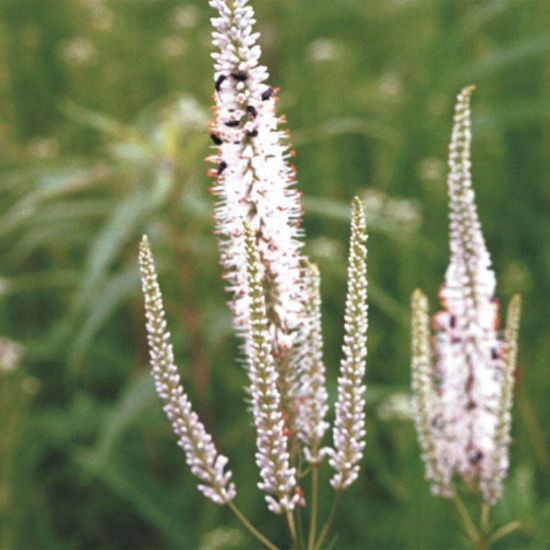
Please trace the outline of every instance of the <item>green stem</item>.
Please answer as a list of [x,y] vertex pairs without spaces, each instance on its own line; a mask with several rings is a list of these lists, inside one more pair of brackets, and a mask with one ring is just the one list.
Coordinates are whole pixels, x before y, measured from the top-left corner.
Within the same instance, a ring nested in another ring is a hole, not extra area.
[[314,545],[315,550],[319,550],[322,546],[326,537],[328,534],[334,519],[339,502],[341,497],[342,491],[340,490],[335,490],[335,492],[329,516],[322,530],[319,538],[315,546]]
[[478,532],[463,501],[459,495],[456,490],[452,500],[460,517],[462,521],[462,526],[465,532],[472,542],[477,545],[480,541],[480,537]]
[[490,512],[491,508],[489,504],[485,502],[483,502],[481,510],[481,515],[480,524],[482,532],[485,536],[489,534],[490,530]]
[[501,527],[494,531],[490,538],[488,542],[491,543],[495,542],[506,536],[514,531],[519,529],[522,527],[521,522],[516,520],[509,523]]
[[232,500],[226,503],[228,506],[236,516],[244,527],[269,550],[279,550],[277,546],[270,542],[265,536],[261,534],[236,506]]
[[286,518],[289,532],[291,540],[292,548],[298,548],[298,542],[295,525],[293,513],[291,511],[287,511],[286,514]]
[[312,481],[311,479],[311,511],[309,535],[307,548],[310,550],[314,549],[317,524],[318,502],[318,487],[319,465],[316,463],[311,466]]

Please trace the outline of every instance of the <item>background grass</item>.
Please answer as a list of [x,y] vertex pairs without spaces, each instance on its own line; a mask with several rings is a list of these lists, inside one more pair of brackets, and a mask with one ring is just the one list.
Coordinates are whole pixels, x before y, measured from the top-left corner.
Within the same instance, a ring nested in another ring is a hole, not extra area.
[[[285,540],[278,521],[266,511],[256,485],[253,432],[244,402],[245,375],[237,357],[218,266],[204,158],[210,149],[206,129],[213,87],[209,40],[209,11],[204,1],[6,0],[0,1],[0,332],[25,346],[19,370],[1,376],[0,548],[254,548],[228,512],[203,500],[164,419],[148,373],[142,307],[137,274],[137,244],[143,231],[151,235],[182,375],[196,405],[225,453],[230,456],[242,508],[275,540]],[[483,227],[498,278],[498,295],[505,304],[515,291],[524,297],[510,473],[495,516],[500,523],[519,518],[525,529],[497,545],[501,549],[550,547],[549,361],[550,227],[549,219],[550,127],[550,4],[545,0],[454,1],[450,0],[255,0],[261,42],[274,84],[281,86],[280,111],[287,114],[295,149],[300,188],[304,193],[307,253],[321,265],[326,355],[331,393],[334,397],[342,327],[348,204],[357,192],[366,200],[370,219],[369,272],[368,446],[361,476],[344,500],[337,521],[337,548],[416,548],[461,547],[466,545],[442,502],[430,497],[411,421],[398,413],[409,392],[409,296],[418,285],[428,292],[433,304],[448,259],[445,166],[454,97],[463,85],[475,83],[473,177]],[[321,502],[325,512],[332,493],[326,488]]]

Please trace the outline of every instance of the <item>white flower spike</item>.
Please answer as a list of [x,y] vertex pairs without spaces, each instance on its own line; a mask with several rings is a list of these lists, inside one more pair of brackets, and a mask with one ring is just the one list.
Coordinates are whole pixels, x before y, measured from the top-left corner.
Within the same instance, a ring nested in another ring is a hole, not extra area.
[[307,262],[304,275],[305,279],[304,289],[306,294],[305,307],[305,325],[301,333],[299,365],[298,364],[300,385],[297,394],[297,411],[296,422],[298,437],[304,445],[304,452],[306,460],[313,463],[319,463],[324,452],[320,447],[324,435],[329,426],[325,419],[328,409],[328,395],[326,390],[325,367],[323,360],[323,346],[321,324],[320,274],[317,265]]
[[302,247],[300,225],[302,214],[299,192],[293,188],[295,184],[294,168],[288,163],[290,152],[286,142],[288,135],[279,129],[279,124],[285,120],[275,115],[275,92],[266,82],[269,76],[266,67],[258,63],[262,51],[256,41],[260,34],[253,32],[254,12],[247,0],[210,0],[210,4],[219,14],[213,20],[213,44],[219,50],[212,55],[215,61],[215,119],[211,128],[211,136],[217,152],[208,158],[217,165],[210,173],[216,179],[211,191],[217,197],[215,220],[224,274],[232,297],[231,304],[235,329],[244,339],[247,347],[248,299],[246,288],[246,265],[242,220],[248,221],[256,237],[259,257],[260,276],[267,288],[266,300],[269,322],[268,328],[279,375],[278,384],[286,413],[290,414],[293,408],[296,382],[290,359],[296,332],[303,322],[301,251]]
[[331,481],[333,488],[343,490],[355,481],[359,472],[359,465],[365,445],[365,397],[366,387],[363,381],[366,369],[367,341],[367,272],[366,268],[367,242],[366,224],[364,208],[359,198],[355,196],[352,206],[351,234],[348,264],[348,285],[345,312],[345,332],[343,350],[344,357],[341,362],[333,432],[334,447],[329,462],[335,471]]
[[514,368],[519,305],[511,308],[508,335],[514,342],[504,342],[499,333],[498,303],[494,297],[496,281],[482,234],[474,200],[470,169],[471,130],[470,125],[470,98],[474,86],[463,88],[458,97],[450,146],[448,186],[450,210],[450,262],[440,294],[443,309],[433,317],[435,369],[431,371],[431,356],[426,349],[423,310],[427,311],[427,306],[417,293],[413,301],[413,384],[416,394],[418,418],[417,427],[427,466],[427,477],[433,481],[433,491],[444,496],[452,495],[451,479],[454,473],[471,482],[476,481],[485,500],[492,504],[497,499],[508,462],[507,447],[509,437],[512,377]]
[[184,450],[187,462],[193,474],[200,479],[199,490],[216,504],[225,505],[236,496],[235,486],[230,480],[232,473],[225,470],[228,459],[217,451],[212,439],[194,411],[181,383],[177,368],[174,362],[173,349],[170,343],[170,334],[167,330],[163,303],[153,258],[146,235],[140,243],[139,260],[142,286],[145,302],[146,325],[152,372],[157,393],[165,403],[163,410],[171,423],[178,440],[178,445]]
[[296,489],[296,470],[290,467],[290,457],[288,449],[288,439],[285,433],[285,429],[280,396],[277,386],[278,373],[275,368],[268,331],[268,323],[265,305],[265,297],[259,267],[259,257],[254,234],[249,224],[245,221],[245,245],[249,304],[250,342],[248,346],[248,369],[253,416],[257,434],[257,445],[256,460],[262,479],[258,487],[267,493],[266,500],[271,511],[277,513],[292,511],[300,499],[300,494]]

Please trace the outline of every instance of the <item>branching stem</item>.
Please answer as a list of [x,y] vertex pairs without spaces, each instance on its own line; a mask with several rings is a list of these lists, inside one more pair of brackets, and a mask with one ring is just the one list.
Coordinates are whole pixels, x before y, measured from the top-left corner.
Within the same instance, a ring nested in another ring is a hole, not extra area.
[[259,541],[267,548],[270,550],[279,550],[277,546],[272,543],[262,534],[257,530],[254,526],[238,508],[232,500],[227,503],[228,506],[246,529]]
[[329,532],[333,522],[339,502],[341,497],[342,490],[337,489],[335,492],[329,516],[322,530],[319,538],[317,542],[314,547],[315,550],[320,550]]

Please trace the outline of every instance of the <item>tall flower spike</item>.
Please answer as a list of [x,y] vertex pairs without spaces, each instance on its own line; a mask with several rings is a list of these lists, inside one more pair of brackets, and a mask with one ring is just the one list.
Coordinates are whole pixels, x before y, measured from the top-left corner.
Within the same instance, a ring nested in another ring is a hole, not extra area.
[[348,264],[348,285],[345,312],[345,332],[343,350],[344,357],[341,362],[333,433],[334,448],[329,462],[336,472],[330,481],[334,489],[344,489],[354,482],[357,477],[365,443],[365,397],[366,387],[363,382],[366,366],[367,301],[366,256],[367,252],[366,243],[367,238],[364,208],[359,198],[355,197],[352,204],[352,216],[350,246]]
[[440,293],[443,310],[434,317],[434,325],[437,331],[436,348],[438,375],[441,381],[442,408],[445,437],[441,451],[444,457],[448,457],[452,467],[466,479],[487,479],[490,474],[489,462],[495,448],[495,438],[498,419],[497,414],[503,370],[502,345],[497,336],[498,305],[494,298],[496,282],[482,233],[475,205],[470,172],[470,151],[471,141],[470,118],[470,97],[474,87],[470,86],[463,89],[457,100],[449,154],[449,169],[448,185],[450,209],[450,264],[445,275],[445,283]]
[[255,238],[251,225],[245,222],[244,227],[247,280],[247,294],[249,298],[249,319],[248,372],[250,380],[250,391],[254,421],[257,433],[257,442],[256,463],[260,469],[261,481],[258,485],[261,490],[265,491],[268,508],[275,513],[291,511],[299,500],[299,494],[296,490],[296,470],[290,467],[287,437],[285,431],[280,395],[277,386],[278,375],[275,368],[270,342],[264,292],[260,273],[258,252]]
[[242,220],[248,221],[257,239],[260,275],[265,284],[270,338],[273,343],[279,377],[278,385],[285,410],[289,415],[293,407],[293,396],[296,381],[290,363],[290,351],[294,344],[295,332],[302,324],[301,281],[301,215],[300,194],[293,187],[295,183],[294,170],[288,163],[289,152],[286,133],[277,128],[284,119],[276,117],[274,90],[265,83],[269,76],[266,67],[259,64],[261,49],[256,42],[260,34],[253,32],[254,12],[247,0],[210,0],[210,4],[219,14],[213,20],[213,44],[219,50],[212,55],[215,61],[215,119],[210,133],[217,152],[208,158],[217,166],[210,172],[216,181],[211,190],[217,198],[215,209],[215,221],[224,273],[232,299],[231,303],[235,329],[245,340],[248,323],[248,306]]
[[432,482],[432,492],[437,495],[446,496],[452,496],[453,492],[450,483],[451,471],[446,462],[439,455],[437,446],[442,437],[440,420],[441,416],[441,405],[435,384],[431,350],[428,305],[428,301],[425,295],[418,289],[413,293],[411,305],[412,315],[411,333],[412,337],[412,385],[414,397],[415,423],[422,451],[422,457],[426,467],[426,478]]
[[321,458],[320,446],[323,437],[328,427],[325,417],[328,410],[325,374],[325,367],[323,361],[323,347],[321,325],[320,273],[317,265],[307,262],[304,275],[305,280],[304,289],[306,294],[305,307],[305,325],[302,331],[300,346],[299,368],[300,374],[300,386],[297,397],[297,416],[296,421],[298,436],[304,445],[306,461],[319,462]]
[[166,321],[163,303],[152,254],[150,250],[147,237],[145,235],[140,243],[139,260],[142,286],[145,302],[146,325],[150,355],[151,367],[157,393],[165,403],[163,410],[171,423],[178,440],[178,445],[184,450],[187,462],[193,474],[200,479],[199,490],[216,504],[226,504],[236,496],[235,485],[230,481],[231,472],[225,470],[228,459],[217,451],[212,439],[193,410],[190,402],[182,387],[176,365],[174,363],[173,349],[170,343],[170,334],[166,329]]
[[[440,494],[447,497],[451,493],[445,489],[454,472],[469,482],[477,481],[484,499],[491,504],[495,502],[508,465],[507,450],[509,436],[512,376],[515,357],[519,302],[512,301],[507,338],[511,343],[502,341],[498,331],[498,304],[494,297],[496,281],[482,234],[474,200],[470,169],[471,130],[470,125],[470,97],[474,87],[470,86],[463,89],[458,96],[450,145],[448,186],[450,209],[450,262],[440,294],[442,310],[433,317],[435,366],[432,373],[425,371],[435,382],[436,395],[430,393],[434,406],[425,409],[429,414],[428,422],[433,446],[430,451],[436,456],[437,472],[433,462],[427,462],[427,474]],[[417,427],[425,455],[426,422],[418,418]],[[417,380],[415,387],[418,402],[426,398],[426,386]],[[424,372],[413,354],[413,380]]]

